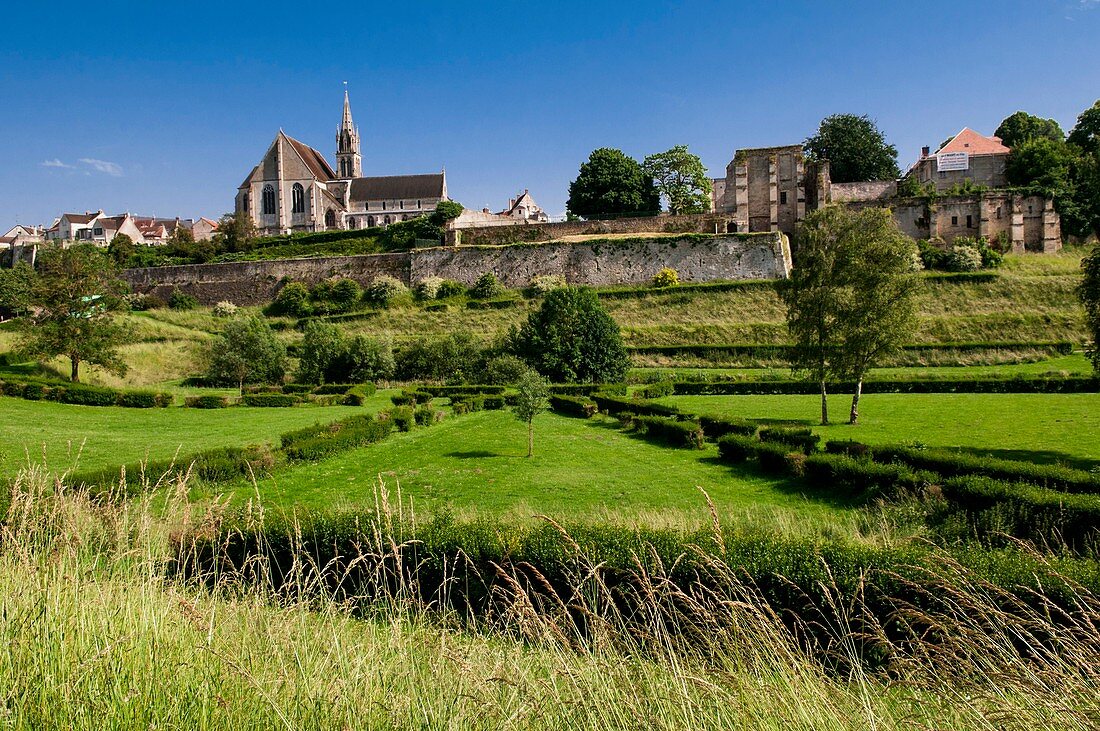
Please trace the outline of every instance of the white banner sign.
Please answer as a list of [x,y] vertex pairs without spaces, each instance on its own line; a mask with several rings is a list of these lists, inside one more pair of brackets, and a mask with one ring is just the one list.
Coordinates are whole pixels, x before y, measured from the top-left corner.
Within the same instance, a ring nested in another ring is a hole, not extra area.
[[937,155],[937,169],[939,172],[948,171],[964,171],[969,169],[969,154],[965,152],[954,152],[950,153],[942,153]]

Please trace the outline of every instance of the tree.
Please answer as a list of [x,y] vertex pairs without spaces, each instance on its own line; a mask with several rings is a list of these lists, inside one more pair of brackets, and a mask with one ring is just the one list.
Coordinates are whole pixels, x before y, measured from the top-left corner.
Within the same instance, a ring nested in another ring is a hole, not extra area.
[[309,321],[304,330],[303,340],[300,350],[299,365],[295,377],[296,382],[312,384],[324,384],[331,373],[332,363],[347,349],[343,332],[337,325],[315,321]]
[[22,315],[27,311],[30,301],[35,275],[33,268],[24,261],[19,261],[11,268],[6,269],[0,268],[0,318],[8,318]]
[[660,195],[651,176],[647,175],[638,162],[617,149],[601,148],[592,152],[587,162],[581,164],[578,177],[569,185],[568,212],[584,218],[597,219],[604,216],[654,214],[660,212]]
[[1027,141],[1014,148],[1006,161],[1005,174],[1009,183],[1016,186],[1034,186],[1055,197],[1069,190],[1070,170],[1074,160],[1073,150],[1061,140],[1054,140],[1044,137]]
[[840,207],[831,206],[813,212],[804,220],[797,231],[798,257],[789,279],[780,284],[779,293],[786,306],[788,330],[794,342],[789,354],[792,372],[807,373],[819,384],[821,400],[821,424],[828,425],[827,382],[833,371],[833,358],[839,341],[839,301],[841,296],[839,283],[834,274],[838,267],[839,242],[849,221]]
[[902,232],[887,209],[869,208],[849,215],[852,221],[844,227],[848,235],[841,240],[838,277],[842,288],[838,316],[838,345],[834,366],[840,376],[855,383],[849,423],[856,424],[864,377],[870,369],[900,349],[912,336],[917,324],[917,298],[921,282],[918,272],[919,255],[916,243]]
[[1015,148],[1027,142],[1038,139],[1047,139],[1057,142],[1065,142],[1065,135],[1058,122],[1053,119],[1044,119],[1022,111],[1018,111],[1003,120],[997,128],[994,134],[1001,139],[1002,143],[1011,148]]
[[509,349],[539,372],[557,382],[584,382],[589,383],[616,382],[623,379],[629,366],[629,360],[618,325],[602,306],[593,290],[587,288],[563,287],[547,294],[539,310],[531,314],[523,326],[511,334]]
[[1086,315],[1086,325],[1091,338],[1091,342],[1087,352],[1096,373],[1100,376],[1100,243],[1097,243],[1090,254],[1082,261],[1083,279],[1078,288],[1078,293],[1084,307]]
[[1080,115],[1074,128],[1069,134],[1068,143],[1077,156],[1071,174],[1074,209],[1071,216],[1063,216],[1063,228],[1069,233],[1083,237],[1091,234],[1100,237],[1100,100]]
[[462,214],[464,207],[459,202],[448,200],[439,202],[431,216],[433,223],[441,227],[448,222],[457,218]]
[[254,316],[230,321],[223,332],[211,342],[208,351],[208,367],[207,376],[210,381],[217,384],[237,386],[242,393],[245,384],[261,383],[272,384],[281,382],[285,374],[286,364],[286,348],[278,339],[266,321]]
[[1100,99],[1093,106],[1083,112],[1078,118],[1075,126],[1068,136],[1067,141],[1084,152],[1094,154],[1100,154]]
[[831,182],[840,183],[873,180],[895,180],[901,175],[897,163],[897,148],[887,143],[883,134],[869,117],[850,114],[836,114],[823,119],[816,134],[804,140],[804,149],[815,160],[829,160]]
[[658,191],[669,202],[669,210],[671,214],[702,213],[710,211],[712,183],[699,157],[689,152],[687,145],[678,145],[665,152],[647,156],[641,165],[648,176],[654,180]]
[[517,384],[517,394],[513,412],[517,419],[526,423],[528,427],[528,458],[533,457],[533,421],[536,416],[547,409],[549,402],[549,390],[547,381],[535,371],[529,370],[522,375]]
[[214,246],[218,251],[237,252],[244,252],[251,249],[257,234],[255,224],[248,212],[243,210],[232,213],[226,213],[219,220],[217,229],[213,236]]
[[132,256],[136,253],[136,245],[130,236],[124,233],[119,233],[112,239],[107,248],[107,253],[118,267],[124,267]]
[[69,358],[71,380],[79,383],[81,363],[88,363],[120,376],[126,373],[127,367],[118,350],[127,340],[128,331],[115,322],[114,313],[120,307],[122,286],[112,261],[92,245],[81,245],[65,249],[54,249],[44,252],[39,259],[39,271],[31,286],[29,304],[36,312],[21,341],[20,350],[41,360],[47,360],[60,355]]

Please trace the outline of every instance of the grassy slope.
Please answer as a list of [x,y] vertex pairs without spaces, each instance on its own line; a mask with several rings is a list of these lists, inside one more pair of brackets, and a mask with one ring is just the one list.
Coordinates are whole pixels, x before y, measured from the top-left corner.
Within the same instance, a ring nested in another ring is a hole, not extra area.
[[[860,425],[846,425],[851,396],[839,394],[829,398],[832,420],[843,422],[815,429],[826,439],[853,439],[875,444],[919,442],[932,446],[959,446],[979,451],[1046,462],[1060,460],[1075,462],[1100,461],[1100,394],[893,394],[867,395],[861,400]],[[807,424],[818,424],[821,403],[818,396],[680,396],[662,400],[694,413],[768,420],[792,420]]]
[[[283,432],[320,422],[328,422],[363,411],[351,407],[239,408],[210,410],[177,408],[161,409],[127,409],[111,407],[87,407],[0,397],[0,473],[10,476],[26,463],[28,456],[32,462],[44,462],[59,472],[78,463],[81,469],[116,465],[148,458],[168,458],[177,453],[184,455],[210,448],[274,441]],[[388,401],[388,394],[378,394],[367,404],[375,410]]]
[[[388,441],[313,464],[305,464],[281,472],[259,484],[260,498],[270,505],[302,505],[319,508],[374,503],[379,476],[417,507],[437,511],[446,506],[465,513],[508,513],[522,518],[541,513],[557,516],[594,518],[602,514],[660,519],[660,511],[689,512],[700,518],[706,517],[706,501],[695,487],[705,488],[724,515],[762,508],[832,521],[836,509],[819,502],[810,502],[771,479],[736,474],[716,461],[713,447],[702,451],[661,447],[623,433],[613,420],[584,421],[546,413],[536,419],[535,457],[526,459],[526,427],[507,412],[482,412],[451,419],[431,428],[393,436]],[[244,500],[255,495],[250,485],[241,487],[236,494]]]

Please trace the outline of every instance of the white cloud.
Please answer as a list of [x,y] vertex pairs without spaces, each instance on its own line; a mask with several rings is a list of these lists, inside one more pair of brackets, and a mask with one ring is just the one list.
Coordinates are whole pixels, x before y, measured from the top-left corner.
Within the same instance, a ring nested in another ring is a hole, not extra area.
[[79,162],[89,166],[96,171],[115,177],[120,177],[123,173],[121,166],[114,162],[106,161],[90,158],[80,158]]
[[74,166],[65,163],[56,158],[55,159],[43,161],[40,165],[47,168],[66,169],[73,169]]

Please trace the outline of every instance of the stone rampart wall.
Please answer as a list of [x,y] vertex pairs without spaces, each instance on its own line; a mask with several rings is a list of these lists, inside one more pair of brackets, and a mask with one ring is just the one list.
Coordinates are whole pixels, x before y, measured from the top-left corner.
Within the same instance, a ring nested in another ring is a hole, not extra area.
[[721,214],[709,215],[692,215],[627,218],[599,221],[572,221],[467,228],[447,231],[447,243],[471,246],[485,246],[502,245],[525,242],[546,242],[568,236],[585,235],[665,233],[704,233],[717,234],[732,230],[732,218]]
[[207,305],[227,300],[239,305],[264,304],[272,299],[283,281],[300,281],[312,284],[333,277],[347,277],[364,284],[385,273],[411,285],[431,275],[472,284],[482,273],[491,272],[508,287],[526,286],[535,275],[561,274],[572,284],[600,286],[647,283],[661,268],[672,267],[683,281],[700,281],[786,278],[791,268],[789,243],[781,233],[734,234],[703,238],[663,238],[498,246],[468,246],[421,249],[406,253],[179,266],[125,270],[124,277],[134,291],[167,298],[175,288],[192,294]]

